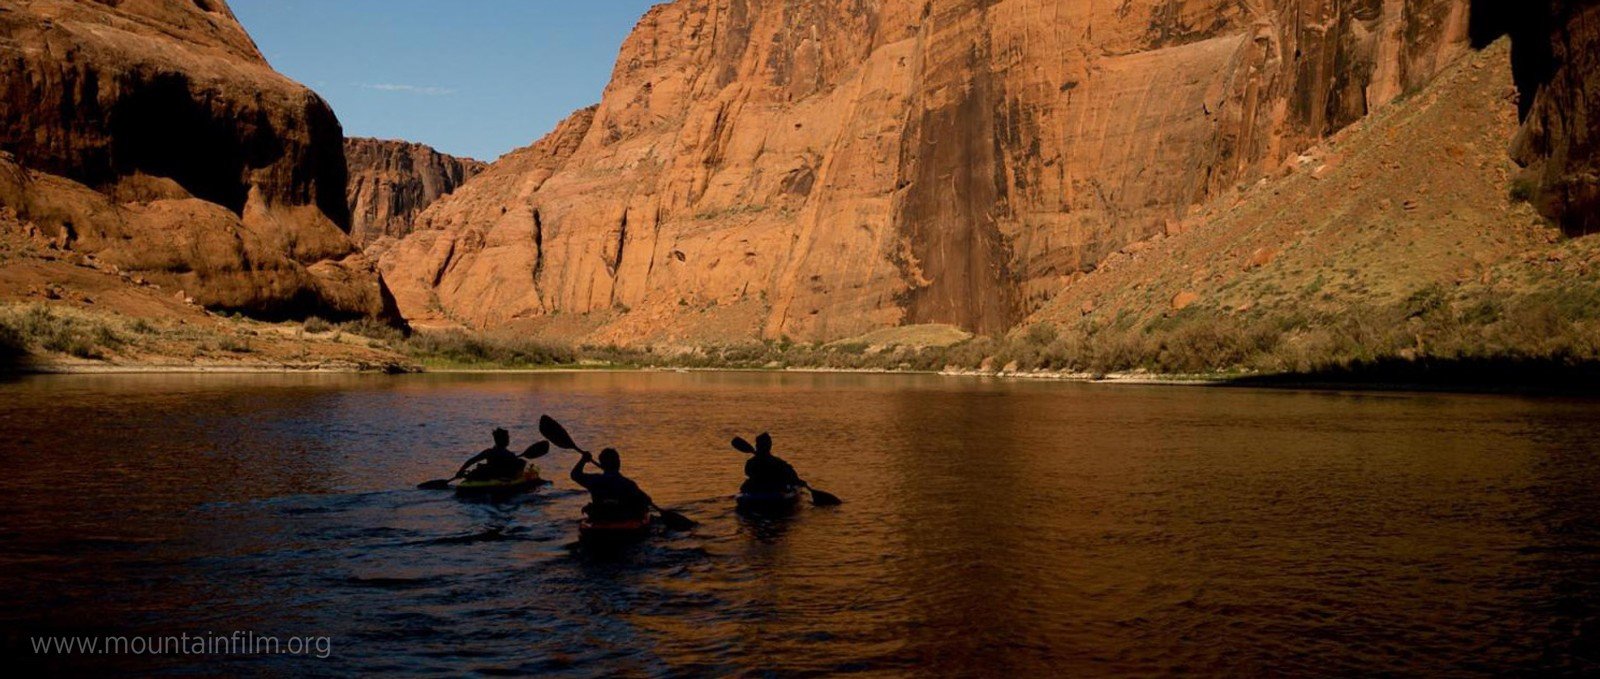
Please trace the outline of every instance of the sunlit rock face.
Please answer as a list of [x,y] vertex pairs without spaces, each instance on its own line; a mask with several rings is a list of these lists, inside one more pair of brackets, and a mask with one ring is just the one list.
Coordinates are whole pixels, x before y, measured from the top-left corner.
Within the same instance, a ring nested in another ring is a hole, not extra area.
[[345,233],[350,219],[344,196],[346,178],[341,125],[322,98],[271,69],[223,0],[0,0],[0,151],[0,202],[62,245],[175,288],[205,305],[268,316],[325,315],[348,316],[384,314],[386,296],[374,267],[360,256]]
[[401,238],[410,232],[415,218],[421,211],[483,170],[486,164],[480,161],[443,154],[428,146],[411,142],[362,138],[345,139],[345,155],[349,172],[346,194],[351,216],[351,238],[359,245],[365,247],[382,238]]
[[592,341],[665,342],[715,328],[718,336],[828,340],[899,324],[946,323],[989,334],[1006,330],[1060,289],[1064,280],[1124,246],[1180,225],[1193,205],[1274,172],[1299,151],[1429,80],[1445,64],[1468,48],[1468,0],[1126,0],[1115,2],[1080,0],[681,0],[652,8],[626,41],[600,105],[575,115],[534,146],[508,156],[419,216],[413,233],[385,254],[381,262],[406,317],[489,328],[586,314],[593,322],[568,324]]

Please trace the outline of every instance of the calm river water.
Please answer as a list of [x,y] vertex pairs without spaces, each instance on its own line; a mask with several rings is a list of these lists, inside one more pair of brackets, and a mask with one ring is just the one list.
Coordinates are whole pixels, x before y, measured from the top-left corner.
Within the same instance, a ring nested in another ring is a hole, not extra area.
[[[1490,396],[1331,393],[1039,383],[927,376],[700,373],[582,373],[570,374],[375,376],[61,376],[0,383],[0,627],[8,652],[33,669],[221,674],[545,674],[574,676],[819,675],[1349,675],[1591,674],[1600,670],[1600,401]],[[628,471],[663,505],[680,509],[702,525],[607,555],[575,545],[581,496],[564,476],[575,456],[559,450],[540,462],[556,485],[511,504],[469,503],[413,484],[446,475],[505,425],[517,450],[534,441],[537,415],[551,413],[586,447],[618,446]],[[37,656],[30,645],[43,635],[227,635],[326,636],[328,656]],[[726,441],[766,431],[805,477],[846,500],[839,508],[805,508],[786,520],[754,521],[731,512],[743,459]]]

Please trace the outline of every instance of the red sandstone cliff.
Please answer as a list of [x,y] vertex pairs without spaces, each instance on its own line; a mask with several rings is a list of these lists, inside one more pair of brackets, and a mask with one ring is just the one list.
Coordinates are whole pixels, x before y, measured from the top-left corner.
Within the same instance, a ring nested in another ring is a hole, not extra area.
[[351,237],[359,246],[366,246],[383,237],[400,238],[410,233],[416,215],[441,197],[448,194],[484,169],[487,165],[480,161],[443,154],[428,146],[409,142],[363,138],[345,139],[345,155],[349,172],[346,194],[351,217]]
[[1296,152],[1426,81],[1467,47],[1468,0],[1130,0],[1119,2],[1036,0],[818,0],[754,3],[747,0],[680,0],[651,9],[625,43],[602,103],[425,210],[412,234],[385,255],[382,263],[405,316],[427,322],[554,327],[597,341],[685,340],[761,336],[828,340],[895,324],[943,322],[989,333],[1004,330],[1044,302],[1075,272],[1088,270],[1124,245],[1161,233],[1209,197],[1275,171]]
[[223,0],[0,0],[0,163],[0,203],[60,247],[96,257],[99,263],[121,271],[141,273],[208,306],[272,316],[382,314],[387,296],[373,267],[357,252],[345,232],[350,219],[344,195],[346,177],[341,126],[322,98],[271,69]]

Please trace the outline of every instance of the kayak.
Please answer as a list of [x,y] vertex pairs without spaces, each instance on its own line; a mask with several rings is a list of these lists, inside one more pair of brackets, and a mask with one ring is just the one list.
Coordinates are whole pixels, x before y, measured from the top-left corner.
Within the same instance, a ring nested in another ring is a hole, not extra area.
[[739,510],[754,512],[781,512],[791,510],[799,503],[801,495],[801,489],[797,487],[792,487],[784,491],[776,492],[744,492],[736,495],[736,505]]
[[520,477],[512,479],[476,480],[463,481],[456,486],[456,492],[460,495],[478,496],[489,495],[512,495],[527,492],[535,489],[544,482],[536,465],[528,464]]
[[586,518],[580,521],[579,528],[580,539],[589,540],[627,540],[642,537],[648,533],[653,522],[651,514],[647,513],[638,518],[619,520],[607,520],[603,521]]

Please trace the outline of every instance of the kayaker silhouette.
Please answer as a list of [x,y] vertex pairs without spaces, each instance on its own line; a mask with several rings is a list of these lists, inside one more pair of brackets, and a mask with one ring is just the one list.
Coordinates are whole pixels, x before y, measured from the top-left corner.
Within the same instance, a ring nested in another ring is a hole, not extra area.
[[833,506],[842,503],[837,496],[815,488],[801,478],[790,464],[772,454],[772,437],[767,433],[762,433],[756,439],[756,445],[752,445],[742,437],[733,437],[732,448],[752,456],[745,464],[746,481],[742,484],[737,503],[741,509],[760,510],[780,509],[793,506],[798,499],[800,489],[805,489],[810,493],[813,504],[819,506]]
[[[648,515],[653,504],[651,497],[643,492],[636,483],[621,474],[621,462],[619,453],[614,448],[607,448],[601,451],[597,462],[589,452],[582,450],[580,459],[571,471],[571,479],[590,493],[592,502],[582,510],[593,520],[606,522],[635,520]],[[597,474],[583,472],[584,468],[591,463],[597,464],[602,471]]]
[[772,442],[769,434],[763,433],[757,437],[755,451],[744,465],[746,479],[741,486],[741,493],[754,494],[775,494],[793,492],[803,484],[793,466],[771,453]]
[[509,432],[501,428],[496,428],[492,434],[494,446],[475,455],[464,462],[457,474],[457,478],[464,478],[469,481],[504,480],[519,478],[523,473],[526,463],[515,453],[509,450]]

